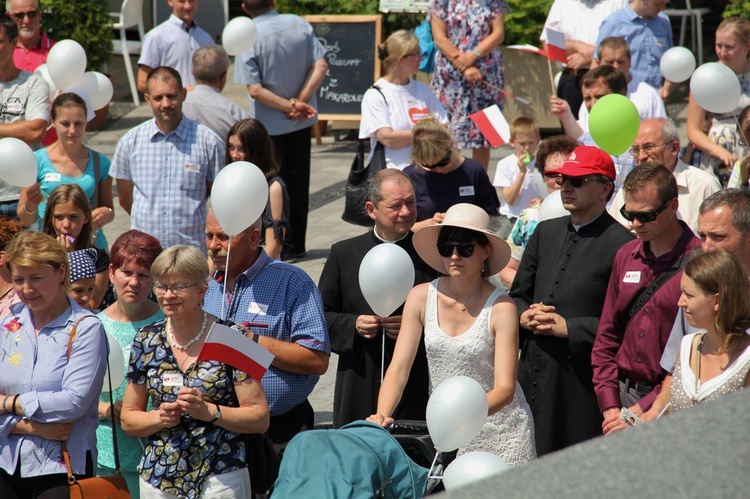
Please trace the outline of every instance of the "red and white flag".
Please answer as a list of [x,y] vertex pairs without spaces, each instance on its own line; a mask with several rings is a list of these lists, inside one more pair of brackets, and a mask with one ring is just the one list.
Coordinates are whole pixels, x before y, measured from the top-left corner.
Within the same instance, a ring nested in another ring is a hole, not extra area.
[[484,136],[490,143],[492,147],[497,147],[510,141],[510,132],[509,125],[502,113],[500,109],[496,104],[469,116],[479,129]]
[[228,364],[235,368],[244,372],[256,380],[260,381],[270,365],[275,356],[241,332],[224,325],[214,323],[211,327],[196,360],[213,360]]
[[513,49],[525,52],[534,53],[545,56],[546,58],[547,54],[544,50],[529,44],[524,44],[522,45],[515,45],[507,46],[508,49]]
[[547,40],[546,41],[547,46],[546,48],[548,60],[559,62],[565,64],[567,63],[567,53],[565,45],[565,38],[563,33],[547,28],[545,30]]

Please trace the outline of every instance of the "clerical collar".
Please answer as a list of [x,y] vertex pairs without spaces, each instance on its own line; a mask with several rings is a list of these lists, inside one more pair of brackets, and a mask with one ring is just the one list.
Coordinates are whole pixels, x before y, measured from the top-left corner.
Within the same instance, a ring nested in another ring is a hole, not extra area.
[[391,241],[387,240],[380,236],[377,232],[376,227],[373,227],[373,233],[376,238],[382,242],[389,243],[396,243],[408,237],[409,233],[408,232],[402,237],[396,240]]
[[604,212],[602,212],[591,220],[582,224],[578,225],[574,224],[571,219],[571,224],[576,232],[579,232],[581,228],[582,228],[593,223],[600,217],[601,217]]

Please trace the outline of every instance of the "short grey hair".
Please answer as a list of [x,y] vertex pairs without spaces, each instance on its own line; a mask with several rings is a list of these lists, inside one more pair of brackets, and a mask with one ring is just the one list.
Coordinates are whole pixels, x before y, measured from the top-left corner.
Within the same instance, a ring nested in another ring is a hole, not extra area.
[[674,141],[680,142],[679,130],[673,120],[666,118],[660,117],[662,118],[654,118],[659,123],[660,129],[660,133],[662,140],[666,145]]
[[700,206],[699,211],[699,215],[703,215],[708,212],[723,206],[729,207],[732,211],[731,221],[732,225],[739,233],[743,235],[750,232],[750,192],[735,188],[727,188],[716,192],[704,200]]
[[[6,12],[10,13],[11,11],[11,7],[13,0],[6,0]],[[39,9],[40,5],[39,4],[39,0],[34,0],[35,8],[38,9]]]
[[391,181],[404,185],[408,185],[414,191],[413,183],[410,177],[398,169],[383,169],[373,176],[368,187],[368,200],[376,206],[383,200],[382,191],[382,187],[383,183]]
[[192,56],[193,73],[196,80],[206,82],[213,82],[217,81],[228,71],[229,63],[229,58],[227,53],[224,48],[218,45],[210,45],[198,49]]

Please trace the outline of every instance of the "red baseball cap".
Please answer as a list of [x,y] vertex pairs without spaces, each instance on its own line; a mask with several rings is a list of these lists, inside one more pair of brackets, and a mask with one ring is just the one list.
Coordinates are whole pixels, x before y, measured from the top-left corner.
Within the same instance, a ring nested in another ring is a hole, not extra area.
[[567,158],[562,166],[556,169],[545,171],[545,176],[553,176],[564,175],[570,177],[579,177],[597,174],[602,175],[613,181],[616,179],[616,172],[613,161],[610,155],[597,147],[591,146],[578,146],[574,150]]

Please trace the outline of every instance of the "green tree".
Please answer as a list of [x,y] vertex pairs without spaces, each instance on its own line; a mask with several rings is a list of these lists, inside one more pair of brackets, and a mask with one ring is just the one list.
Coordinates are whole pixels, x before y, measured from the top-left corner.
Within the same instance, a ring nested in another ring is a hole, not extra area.
[[724,18],[735,17],[739,17],[750,21],[750,0],[730,0],[722,14]]

